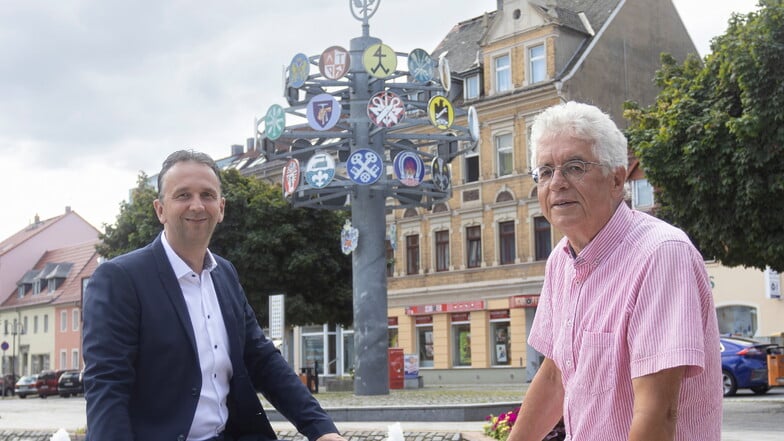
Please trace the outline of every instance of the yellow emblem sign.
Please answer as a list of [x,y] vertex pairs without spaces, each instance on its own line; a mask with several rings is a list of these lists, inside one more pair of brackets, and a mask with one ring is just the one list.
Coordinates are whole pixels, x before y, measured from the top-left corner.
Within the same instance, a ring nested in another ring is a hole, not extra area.
[[394,74],[397,66],[397,56],[392,48],[381,43],[377,43],[368,47],[363,54],[363,66],[368,73],[373,76],[381,79],[386,78]]
[[431,124],[435,127],[441,130],[449,129],[452,125],[454,120],[454,108],[451,102],[445,96],[433,96],[428,103],[428,114]]

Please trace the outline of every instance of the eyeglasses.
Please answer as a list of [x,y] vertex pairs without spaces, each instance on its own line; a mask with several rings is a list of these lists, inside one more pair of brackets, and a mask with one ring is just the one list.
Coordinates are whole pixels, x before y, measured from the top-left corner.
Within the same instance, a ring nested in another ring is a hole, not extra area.
[[560,170],[564,178],[571,181],[581,179],[585,174],[587,172],[590,165],[596,165],[603,166],[604,164],[579,160],[574,159],[566,162],[560,166],[555,167],[547,166],[540,166],[534,169],[530,173],[535,183],[542,185],[548,183],[554,175],[556,170]]

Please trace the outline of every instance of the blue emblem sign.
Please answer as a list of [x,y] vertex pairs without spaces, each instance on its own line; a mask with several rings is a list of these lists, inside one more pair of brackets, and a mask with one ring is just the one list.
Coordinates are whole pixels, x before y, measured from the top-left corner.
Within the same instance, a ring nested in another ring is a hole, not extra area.
[[451,173],[448,165],[444,159],[440,157],[437,157],[433,159],[431,166],[431,174],[433,183],[437,189],[443,192],[448,192],[451,182]]
[[321,74],[326,78],[332,80],[336,80],[341,78],[349,71],[350,65],[350,56],[349,51],[340,46],[332,46],[325,50],[321,55],[319,59],[319,69]]
[[361,185],[369,185],[375,183],[381,176],[384,171],[383,160],[380,155],[369,149],[359,149],[351,154],[348,158],[346,164],[346,168],[350,179],[354,182]]
[[265,126],[265,133],[268,139],[273,141],[279,138],[285,129],[285,110],[279,105],[275,104],[275,105],[270,106],[264,118]]
[[396,155],[393,161],[393,167],[395,175],[403,185],[411,187],[419,185],[422,181],[424,177],[425,171],[424,163],[416,153],[409,151],[402,151]]
[[307,56],[301,53],[297,53],[293,58],[289,66],[288,71],[289,71],[288,84],[290,87],[299,88],[303,86],[309,75],[309,61]]
[[422,84],[425,84],[429,82],[433,79],[435,68],[435,63],[431,56],[423,49],[415,49],[408,55],[408,67],[409,73],[415,82]]
[[328,153],[320,151],[311,157],[306,166],[305,178],[307,183],[316,188],[324,188],[331,182],[335,174],[335,162],[333,157]]
[[405,106],[402,99],[395,93],[388,91],[380,91],[372,96],[368,102],[367,113],[370,120],[377,126],[383,128],[389,128],[397,124],[403,120],[405,116]]
[[324,93],[312,98],[307,105],[306,112],[308,123],[313,130],[321,131],[328,130],[336,125],[340,118],[341,110],[341,106],[335,97],[330,94]]
[[358,229],[352,226],[350,220],[347,219],[345,222],[341,232],[341,249],[343,253],[347,255],[354,251],[358,244],[358,239],[359,233]]

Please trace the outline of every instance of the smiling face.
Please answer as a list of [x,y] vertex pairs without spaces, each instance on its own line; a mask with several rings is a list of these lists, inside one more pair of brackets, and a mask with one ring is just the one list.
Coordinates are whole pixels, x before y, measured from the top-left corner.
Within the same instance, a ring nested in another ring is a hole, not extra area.
[[159,220],[164,226],[167,240],[175,252],[188,263],[200,265],[216,225],[223,220],[225,200],[221,195],[219,179],[208,165],[193,161],[176,162],[162,177],[160,193],[161,197],[154,201],[154,207]]
[[[606,166],[591,165],[580,179],[570,177],[566,179],[560,170],[556,171],[550,180],[538,187],[538,198],[544,215],[553,226],[565,234],[575,252],[579,252],[590,242],[609,220],[623,199],[623,187],[626,171],[621,167],[609,173]],[[559,167],[568,161],[577,159],[588,162],[598,162],[591,145],[585,141],[566,134],[559,134],[541,140],[537,149],[536,166]]]

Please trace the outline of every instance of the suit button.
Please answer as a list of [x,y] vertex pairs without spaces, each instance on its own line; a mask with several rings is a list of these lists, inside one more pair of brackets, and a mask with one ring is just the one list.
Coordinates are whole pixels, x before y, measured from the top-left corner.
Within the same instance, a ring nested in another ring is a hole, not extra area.
[[182,434],[180,434],[179,436],[178,434],[177,441],[184,441],[186,440],[186,436]]
[[192,392],[191,390],[192,396],[194,396],[195,397],[199,395],[198,392],[197,388],[192,388]]

